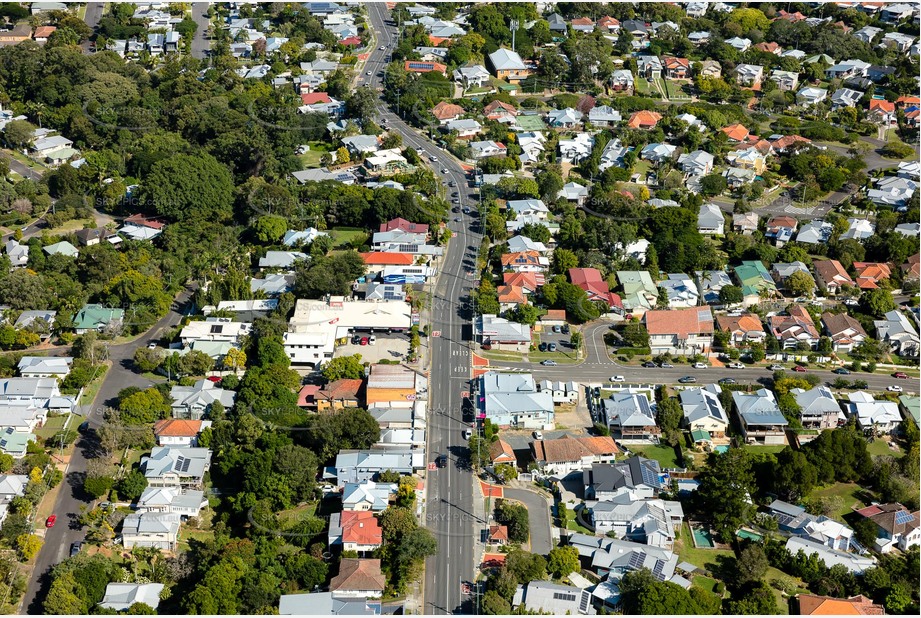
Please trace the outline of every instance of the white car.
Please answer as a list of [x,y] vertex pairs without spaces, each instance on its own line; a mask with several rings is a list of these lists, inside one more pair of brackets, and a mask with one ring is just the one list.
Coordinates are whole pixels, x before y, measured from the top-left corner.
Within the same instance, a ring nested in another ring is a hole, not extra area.
[[706,363],[698,362],[693,364],[693,368],[698,369],[704,369],[709,367]]
[[892,392],[903,392],[903,388],[901,386],[895,385],[891,385],[887,387],[887,391]]
[[442,168],[441,172],[442,174],[446,174],[450,171],[446,168]]
[[610,381],[614,383],[621,383],[625,382],[625,377],[621,375],[613,375],[615,376],[611,376]]
[[372,71],[367,71],[366,74],[367,76],[371,76],[372,75]]
[[369,338],[369,342],[368,340],[369,345],[374,345],[376,342],[376,337],[375,335],[371,335]]
[[472,429],[468,428],[464,430],[464,438],[465,440],[469,440],[472,436]]
[[728,365],[727,366],[728,368],[737,369],[744,369],[745,365],[741,363],[737,362],[735,362]]
[[534,439],[538,440],[542,440],[543,438],[542,432],[540,431],[534,431],[533,434]]
[[380,45],[379,50],[382,51],[386,50],[386,47],[385,46],[381,46]]

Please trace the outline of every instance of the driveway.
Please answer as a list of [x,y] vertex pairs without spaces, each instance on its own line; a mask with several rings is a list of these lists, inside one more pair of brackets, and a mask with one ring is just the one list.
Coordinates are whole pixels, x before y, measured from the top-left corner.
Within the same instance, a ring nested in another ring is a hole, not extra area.
[[528,510],[529,518],[531,552],[546,556],[553,547],[551,537],[551,517],[550,508],[546,498],[534,491],[527,489],[510,488],[506,486],[502,488],[504,497],[523,503]]

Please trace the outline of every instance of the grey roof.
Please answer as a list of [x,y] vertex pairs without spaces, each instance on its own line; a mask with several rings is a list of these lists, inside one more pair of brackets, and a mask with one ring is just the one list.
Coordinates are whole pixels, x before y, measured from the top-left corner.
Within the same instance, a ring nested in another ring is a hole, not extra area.
[[279,600],[279,614],[299,616],[310,615],[342,615],[354,616],[366,615],[370,616],[382,614],[382,607],[380,601],[361,597],[349,597],[337,596],[332,592],[315,592],[311,593],[283,594]]
[[154,447],[148,457],[142,458],[142,466],[145,476],[149,479],[161,478],[174,473],[182,477],[201,478],[210,465],[211,451],[205,448],[177,447]]
[[308,256],[302,252],[284,251],[267,251],[266,255],[259,260],[259,268],[290,268],[299,260],[305,260]]
[[602,401],[605,417],[609,424],[615,424],[621,427],[635,426],[640,427],[655,426],[655,415],[650,406],[648,399],[644,393],[634,393],[623,391],[612,393],[609,398]]
[[554,406],[551,393],[538,391],[532,375],[519,373],[506,373],[491,371],[483,374],[481,391],[484,401],[484,409],[488,415],[538,411],[553,412]]
[[807,555],[816,554],[820,560],[825,562],[826,567],[830,568],[836,565],[842,565],[849,571],[853,573],[860,573],[876,565],[876,559],[869,557],[864,557],[854,554],[832,549],[818,542],[801,537],[793,536],[788,539],[785,547],[791,554],[795,555],[801,550]]
[[531,341],[530,329],[528,325],[509,321],[491,314],[484,314],[475,320],[474,325],[474,333],[496,342],[518,342],[525,343]]
[[138,508],[171,507],[176,507],[186,509],[193,509],[200,508],[205,501],[204,492],[199,490],[179,490],[175,488],[147,487],[138,500]]
[[[513,601],[513,607],[523,604],[527,610],[540,613],[547,613],[555,615],[577,615],[581,613],[580,609],[587,598],[588,592],[577,587],[560,584],[552,582],[535,580],[517,588]],[[591,609],[590,604],[586,603],[586,609]],[[589,613],[594,614],[594,609]]]
[[501,48],[489,55],[490,61],[495,70],[524,70],[526,66],[517,52],[505,48]]
[[773,392],[766,389],[760,389],[755,393],[732,392],[733,401],[740,415],[745,421],[746,425],[787,425],[788,423],[778,406]]
[[170,393],[174,407],[181,406],[193,408],[206,408],[219,400],[227,408],[233,407],[236,393],[230,390],[219,388],[210,380],[203,379],[198,381],[192,386],[175,386],[171,388]]
[[840,412],[840,406],[828,387],[824,386],[818,386],[808,391],[798,388],[791,389],[791,393],[795,398],[797,403],[801,408],[802,415],[812,415],[827,412]]
[[135,512],[127,515],[123,522],[123,535],[157,535],[162,534],[177,535],[180,528],[181,515],[172,513],[142,512]]
[[640,486],[646,486],[661,490],[662,486],[660,479],[661,469],[657,461],[644,458],[640,456],[634,456],[623,461],[612,464],[594,464],[583,472],[583,481],[585,485],[593,487],[596,492],[612,492],[622,488],[634,489]]
[[710,419],[728,424],[728,418],[719,398],[721,390],[717,385],[711,384],[703,387],[687,389],[680,391],[679,396],[686,421],[690,425],[703,420]]
[[164,584],[154,583],[139,584],[125,583],[110,583],[106,586],[104,599],[98,604],[102,607],[122,611],[126,610],[135,603],[143,603],[156,610],[160,600],[160,594],[164,588]]

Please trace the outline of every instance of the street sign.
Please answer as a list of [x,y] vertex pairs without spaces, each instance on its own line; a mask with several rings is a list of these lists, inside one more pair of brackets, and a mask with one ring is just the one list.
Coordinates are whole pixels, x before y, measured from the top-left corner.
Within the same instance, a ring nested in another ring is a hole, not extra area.
[[461,393],[461,397],[464,398],[468,398],[469,396],[469,391],[462,391]]
[[436,469],[436,465],[434,462],[430,462],[429,464],[428,462],[428,470],[431,471],[435,471]]
[[437,331],[437,330],[432,332],[432,337],[433,337],[437,338],[441,336],[441,331]]

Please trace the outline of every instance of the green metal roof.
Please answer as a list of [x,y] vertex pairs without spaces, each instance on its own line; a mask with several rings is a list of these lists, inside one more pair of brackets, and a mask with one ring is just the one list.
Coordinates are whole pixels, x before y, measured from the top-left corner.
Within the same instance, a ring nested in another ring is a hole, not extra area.
[[692,440],[696,443],[698,442],[709,441],[711,437],[708,431],[699,429],[697,430],[693,430],[691,433]]

